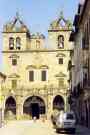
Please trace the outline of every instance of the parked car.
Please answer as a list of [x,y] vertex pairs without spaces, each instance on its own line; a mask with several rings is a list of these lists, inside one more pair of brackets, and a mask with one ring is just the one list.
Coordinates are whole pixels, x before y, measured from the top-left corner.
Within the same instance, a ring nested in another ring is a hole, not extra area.
[[76,118],[74,113],[72,112],[67,112],[65,113],[60,114],[57,116],[56,123],[56,132],[65,131],[67,131],[71,133],[75,133],[76,127]]
[[54,127],[56,126],[57,117],[59,116],[60,112],[58,110],[54,110],[52,114],[51,115],[51,121]]

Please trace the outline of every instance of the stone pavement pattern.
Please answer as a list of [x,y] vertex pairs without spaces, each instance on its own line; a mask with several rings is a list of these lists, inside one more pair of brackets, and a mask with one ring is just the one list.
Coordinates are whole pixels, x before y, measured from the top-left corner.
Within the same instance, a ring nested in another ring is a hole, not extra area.
[[[15,121],[11,122],[6,125],[0,129],[0,135],[69,135],[69,134],[62,133],[62,134],[59,133],[59,134],[55,132],[55,130],[50,122],[51,121],[40,122],[42,121],[35,121],[37,122],[29,121]],[[87,129],[79,126],[77,129],[76,134],[74,135],[90,135],[90,130]]]

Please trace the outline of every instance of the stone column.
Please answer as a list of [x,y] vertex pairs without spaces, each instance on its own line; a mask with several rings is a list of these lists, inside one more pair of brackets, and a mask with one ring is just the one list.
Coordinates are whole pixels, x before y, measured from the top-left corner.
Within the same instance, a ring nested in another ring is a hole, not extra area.
[[70,105],[68,101],[69,94],[67,92],[64,96],[65,108],[65,112],[68,111],[70,111]]
[[52,96],[50,95],[48,95],[48,99],[47,108],[47,118],[50,119],[51,118],[52,108]]
[[16,107],[16,117],[18,120],[22,118],[23,114],[23,110],[22,97],[21,96],[17,96],[16,99],[17,104]]
[[4,101],[4,99],[5,101],[4,96],[1,95],[0,100],[1,100],[0,103],[1,101],[0,105],[0,109],[1,113],[0,118],[1,116],[1,121],[3,124],[4,120],[4,109],[5,111]]
[[16,107],[16,116],[17,120],[18,120],[22,119],[23,113],[23,107],[22,103],[18,103]]

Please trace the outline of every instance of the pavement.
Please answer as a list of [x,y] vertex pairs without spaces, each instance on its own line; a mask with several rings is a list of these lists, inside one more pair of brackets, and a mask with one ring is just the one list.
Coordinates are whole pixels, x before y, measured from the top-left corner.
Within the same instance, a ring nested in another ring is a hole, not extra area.
[[77,128],[76,133],[82,135],[90,135],[90,129],[87,128],[87,127],[79,125],[77,125]]
[[[41,121],[39,120],[35,121],[32,120],[28,121],[12,121],[2,126],[4,127],[0,128],[0,135],[59,135],[57,134],[62,135],[68,135],[70,134],[60,133],[56,133],[56,131],[53,127],[53,126],[50,121]],[[90,135],[90,129],[87,128],[79,125],[77,127],[76,134],[74,135]]]

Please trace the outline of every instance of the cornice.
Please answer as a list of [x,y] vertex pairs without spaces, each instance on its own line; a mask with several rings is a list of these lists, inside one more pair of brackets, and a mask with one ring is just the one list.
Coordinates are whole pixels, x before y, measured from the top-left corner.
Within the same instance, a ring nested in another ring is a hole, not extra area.
[[55,50],[30,50],[18,51],[2,51],[2,53],[13,53],[11,54],[16,53],[30,53],[37,52],[35,53],[46,52],[58,52],[71,51],[73,49],[65,49],[57,50],[59,49]]

